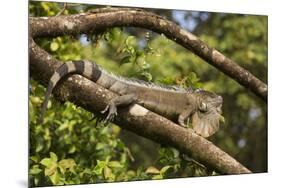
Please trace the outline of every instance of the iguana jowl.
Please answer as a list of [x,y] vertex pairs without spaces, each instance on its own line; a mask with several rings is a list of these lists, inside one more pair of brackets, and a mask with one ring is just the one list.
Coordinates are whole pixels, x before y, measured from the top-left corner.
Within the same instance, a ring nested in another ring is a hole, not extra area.
[[107,89],[120,95],[119,97],[112,99],[107,107],[104,111],[109,111],[105,121],[111,121],[113,117],[117,114],[117,107],[129,105],[135,102],[154,112],[164,116],[172,120],[176,120],[180,125],[185,126],[185,122],[191,118],[192,126],[196,133],[204,137],[212,136],[219,128],[219,123],[221,116],[221,109],[223,100],[222,97],[211,92],[199,89],[195,90],[182,88],[174,86],[162,86],[138,80],[132,80],[120,77],[118,77],[107,72],[101,68],[95,63],[88,61],[71,61],[65,63],[58,68],[52,76],[49,82],[41,112],[41,119],[42,121],[47,107],[48,100],[54,88],[61,79],[72,74],[79,74],[93,81]]

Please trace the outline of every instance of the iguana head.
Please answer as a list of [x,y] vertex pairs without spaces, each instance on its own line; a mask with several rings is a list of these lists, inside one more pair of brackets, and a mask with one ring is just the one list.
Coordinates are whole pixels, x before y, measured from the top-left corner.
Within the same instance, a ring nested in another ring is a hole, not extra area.
[[208,137],[215,133],[219,128],[219,124],[220,122],[223,118],[221,114],[222,112],[222,106],[223,100],[221,96],[217,95],[214,93],[203,90],[196,90],[194,94],[195,94],[197,100],[196,101],[196,109],[194,113],[192,115],[192,126],[196,133],[204,137]]

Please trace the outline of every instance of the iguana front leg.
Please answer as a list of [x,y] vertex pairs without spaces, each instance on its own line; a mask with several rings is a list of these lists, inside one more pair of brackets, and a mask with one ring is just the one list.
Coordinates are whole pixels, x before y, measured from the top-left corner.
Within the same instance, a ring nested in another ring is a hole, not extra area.
[[192,109],[186,109],[182,112],[181,112],[178,118],[178,122],[181,126],[186,127],[186,124],[185,123],[187,119],[188,119],[192,112]]
[[105,123],[112,121],[117,114],[117,107],[120,106],[127,106],[137,101],[137,96],[134,94],[129,94],[120,96],[117,97],[112,99],[103,111],[100,112],[102,113],[106,113],[104,112],[108,111],[108,114],[104,121],[105,121]]

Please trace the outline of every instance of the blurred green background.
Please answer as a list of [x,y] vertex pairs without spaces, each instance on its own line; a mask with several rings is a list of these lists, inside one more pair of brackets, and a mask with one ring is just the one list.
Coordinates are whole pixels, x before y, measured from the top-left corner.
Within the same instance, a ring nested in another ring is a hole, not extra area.
[[[222,95],[224,100],[223,111],[225,122],[217,133],[209,138],[212,142],[254,172],[267,172],[267,104],[253,94],[219,71],[185,49],[165,37],[145,29],[129,28],[113,28],[96,35],[63,36],[54,38],[44,38],[36,39],[37,43],[56,58],[62,61],[86,59],[95,61],[105,69],[119,75],[127,77],[134,77],[148,81],[167,84],[176,84],[184,87],[189,86],[206,89]],[[116,181],[123,181],[218,175],[218,173],[194,161],[188,159],[174,148],[166,147],[121,129],[117,126],[112,124],[106,127],[95,121],[91,121],[92,114],[68,102],[62,104],[53,98],[49,102],[44,124],[38,124],[37,120],[44,97],[45,88],[31,78],[30,82],[29,111],[29,126],[30,130],[29,139],[29,165],[30,169],[29,174],[30,185],[35,186],[109,182]],[[147,9],[175,22],[196,35],[210,46],[217,49],[262,80],[267,84],[267,28],[268,20],[266,16],[170,10]],[[55,16],[63,7],[63,3],[35,2],[30,2],[29,7],[30,16]],[[69,4],[63,14],[74,14],[98,8],[103,6]]]

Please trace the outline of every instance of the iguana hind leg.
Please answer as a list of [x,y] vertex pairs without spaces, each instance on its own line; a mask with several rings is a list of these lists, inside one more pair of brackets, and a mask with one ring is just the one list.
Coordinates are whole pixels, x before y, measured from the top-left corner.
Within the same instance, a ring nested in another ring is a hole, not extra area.
[[112,99],[103,111],[100,112],[103,113],[104,113],[108,111],[108,114],[104,121],[105,123],[110,122],[112,121],[117,114],[117,107],[122,106],[127,106],[137,101],[137,98],[135,94],[128,94],[126,95],[119,96],[117,97]]

